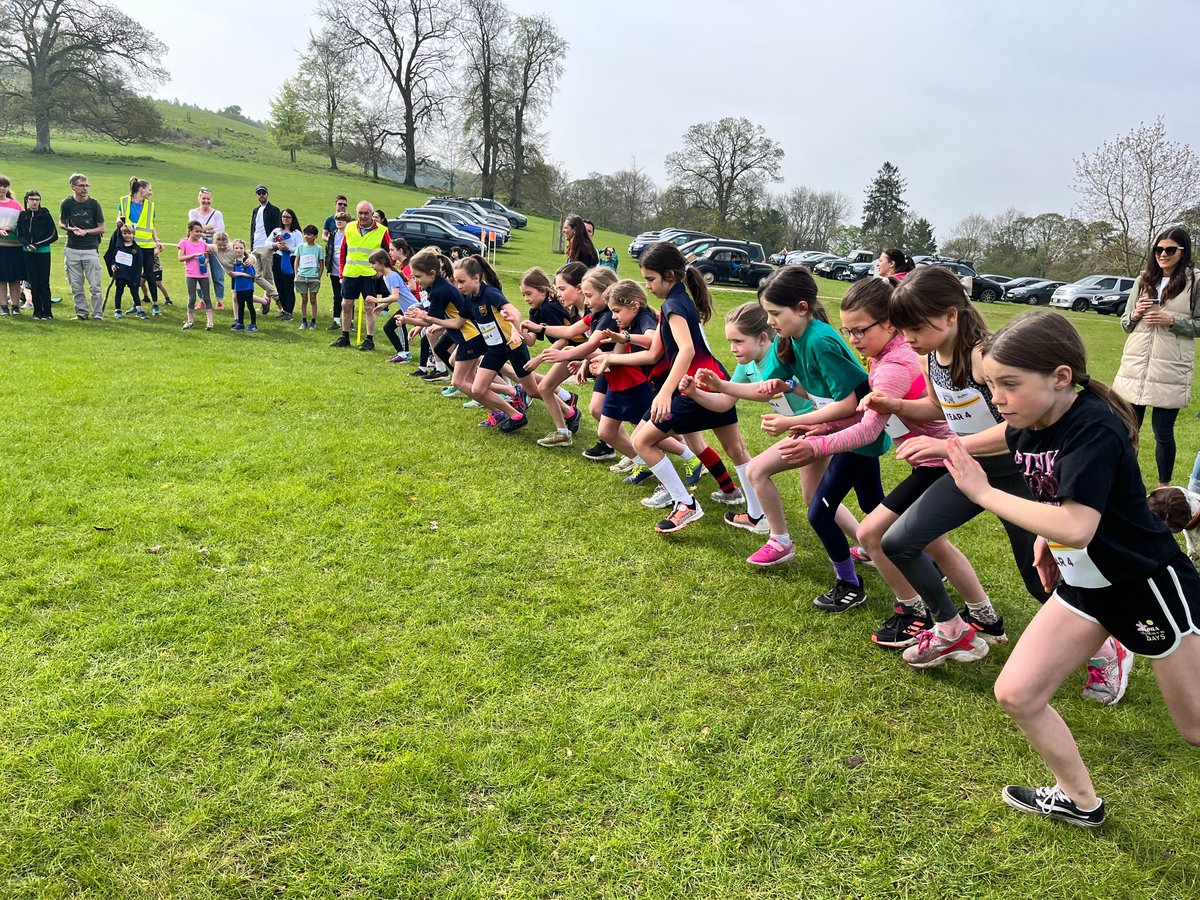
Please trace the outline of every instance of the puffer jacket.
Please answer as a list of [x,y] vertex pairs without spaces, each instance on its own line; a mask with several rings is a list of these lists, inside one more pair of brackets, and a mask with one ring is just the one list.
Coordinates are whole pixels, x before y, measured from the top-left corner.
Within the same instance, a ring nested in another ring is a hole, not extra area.
[[1137,300],[1143,293],[1141,276],[1136,280],[1121,321],[1122,327],[1129,335],[1124,348],[1119,369],[1113,383],[1115,390],[1131,404],[1167,409],[1180,409],[1189,406],[1195,359],[1195,339],[1200,333],[1200,319],[1197,315],[1197,305],[1200,298],[1200,275],[1194,267],[1189,273],[1184,290],[1164,304],[1163,309],[1175,315],[1175,323],[1168,327],[1133,320],[1132,316]]

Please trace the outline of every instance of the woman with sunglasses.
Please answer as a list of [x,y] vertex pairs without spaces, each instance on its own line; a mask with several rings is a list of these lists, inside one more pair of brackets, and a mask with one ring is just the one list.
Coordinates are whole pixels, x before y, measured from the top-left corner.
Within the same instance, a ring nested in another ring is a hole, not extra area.
[[1189,407],[1194,365],[1195,338],[1200,331],[1200,318],[1197,314],[1197,300],[1200,295],[1200,280],[1193,265],[1191,237],[1184,228],[1172,227],[1163,231],[1152,244],[1146,266],[1135,282],[1131,295],[1137,300],[1127,307],[1120,323],[1129,335],[1113,387],[1133,408],[1140,428],[1148,406],[1153,408],[1151,422],[1155,440],[1155,452],[1159,487],[1171,485],[1176,453],[1174,427],[1180,409]]

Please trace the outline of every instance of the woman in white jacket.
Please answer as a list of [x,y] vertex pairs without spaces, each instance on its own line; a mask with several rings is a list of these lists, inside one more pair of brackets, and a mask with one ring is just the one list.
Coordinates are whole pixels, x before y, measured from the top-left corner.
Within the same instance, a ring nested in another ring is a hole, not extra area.
[[1155,452],[1159,487],[1171,484],[1176,452],[1174,429],[1179,410],[1189,405],[1194,366],[1195,339],[1200,332],[1200,320],[1197,316],[1197,301],[1200,296],[1200,280],[1192,262],[1192,241],[1185,228],[1171,227],[1162,232],[1151,246],[1146,267],[1135,282],[1130,297],[1136,299],[1121,318],[1122,327],[1129,334],[1113,386],[1133,407],[1140,426],[1148,406],[1153,408],[1151,421],[1156,447]]

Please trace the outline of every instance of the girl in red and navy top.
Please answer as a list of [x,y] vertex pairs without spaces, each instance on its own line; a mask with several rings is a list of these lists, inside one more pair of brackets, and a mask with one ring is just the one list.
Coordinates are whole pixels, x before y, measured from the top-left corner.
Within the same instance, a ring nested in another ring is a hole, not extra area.
[[[672,512],[655,526],[658,533],[674,533],[703,516],[703,510],[663,452],[660,444],[671,435],[685,436],[711,429],[737,466],[750,460],[737,425],[737,414],[732,402],[726,411],[710,410],[679,390],[686,375],[692,388],[695,372],[707,368],[728,379],[728,374],[710,351],[702,329],[712,312],[711,297],[700,273],[689,267],[676,246],[661,241],[646,250],[639,262],[648,289],[663,301],[656,339],[647,351],[607,355],[607,365],[652,365],[664,356],[671,365],[649,409],[633,434],[634,450],[671,494]],[[737,490],[718,454],[707,446],[699,459],[718,482],[723,493],[731,494]]]
[[565,417],[553,400],[560,386],[570,373],[567,363],[555,361],[550,350],[557,351],[570,346],[584,343],[587,328],[582,322],[583,304],[582,281],[588,270],[581,262],[571,262],[559,269],[554,279],[557,297],[570,316],[570,324],[557,325],[527,323],[524,328],[539,337],[544,337],[555,342],[549,350],[536,355],[526,367],[531,373],[547,358],[553,363],[550,369],[538,379],[539,395],[545,404],[555,427],[555,432],[537,441],[539,445],[545,447],[561,446],[568,447],[573,444],[572,434],[578,431],[582,415],[574,408],[575,396],[571,395],[571,413]]

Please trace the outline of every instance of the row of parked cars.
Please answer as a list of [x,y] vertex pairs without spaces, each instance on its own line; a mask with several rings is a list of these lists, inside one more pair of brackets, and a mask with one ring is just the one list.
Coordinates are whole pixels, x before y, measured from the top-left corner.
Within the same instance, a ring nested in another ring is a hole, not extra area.
[[1094,311],[1103,315],[1123,315],[1134,283],[1133,278],[1101,274],[1088,276],[1073,283],[1029,277],[1012,278],[1006,280],[1004,300],[1033,305],[1044,305],[1077,311]]
[[636,237],[629,247],[629,255],[638,260],[648,247],[655,243],[663,242],[675,245],[688,261],[701,275],[708,284],[720,283],[735,284],[758,288],[775,269],[768,263],[761,243],[719,237],[700,231],[678,228],[668,228],[660,231],[647,231]]
[[465,198],[440,196],[428,198],[424,206],[405,210],[401,216],[388,220],[389,233],[394,237],[403,237],[414,251],[427,246],[435,246],[448,255],[455,249],[464,254],[486,254],[491,247],[500,248],[510,240],[513,229],[527,227],[527,217],[490,198]]

